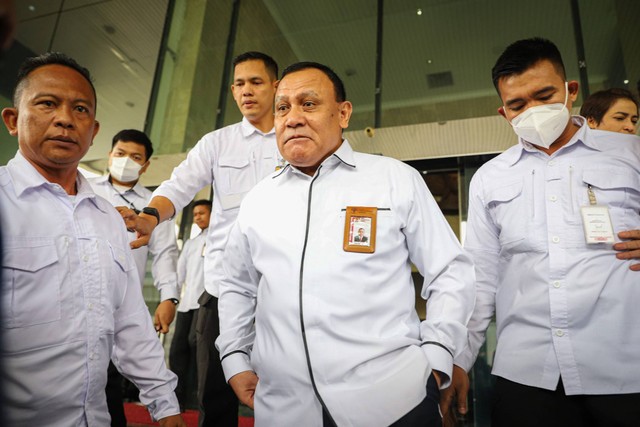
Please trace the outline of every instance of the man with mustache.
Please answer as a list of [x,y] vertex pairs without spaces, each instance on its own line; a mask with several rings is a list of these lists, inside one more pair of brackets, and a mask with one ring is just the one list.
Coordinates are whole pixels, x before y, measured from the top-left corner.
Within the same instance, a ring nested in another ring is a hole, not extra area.
[[88,150],[99,128],[96,118],[96,94],[88,71],[62,53],[49,53],[27,60],[20,69],[13,99],[14,107],[2,109],[2,118],[10,134],[18,137],[19,151],[6,167],[0,167],[0,212],[3,241],[2,277],[3,337],[1,360],[4,366],[4,416],[6,425],[28,427],[37,425],[68,426],[77,425],[104,426],[110,423],[104,392],[109,359],[141,390],[141,400],[162,426],[184,426],[175,394],[176,376],[165,367],[163,350],[153,328],[142,294],[125,228],[119,215],[107,201],[95,195],[88,182],[78,171],[78,163]]
[[[440,426],[439,388],[448,385],[454,356],[461,352],[467,340],[466,324],[474,304],[473,269],[418,171],[395,159],[354,152],[341,133],[348,125],[353,105],[346,98],[343,82],[328,66],[304,61],[290,66],[284,71],[275,97],[275,122],[278,147],[289,165],[260,182],[244,200],[225,249],[223,266],[225,275],[220,286],[220,311],[221,333],[217,341],[226,377],[241,401],[254,408],[256,426],[305,427],[354,426],[371,427]],[[411,274],[412,262],[424,277],[421,295],[426,300],[426,319],[421,322],[415,309],[415,288]],[[355,235],[367,224],[368,244],[355,243]]]

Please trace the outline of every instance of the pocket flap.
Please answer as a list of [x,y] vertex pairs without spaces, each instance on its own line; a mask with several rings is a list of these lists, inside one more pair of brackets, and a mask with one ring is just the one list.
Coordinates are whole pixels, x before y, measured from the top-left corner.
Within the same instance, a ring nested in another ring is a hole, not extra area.
[[4,252],[2,261],[2,265],[5,267],[24,271],[35,272],[41,269],[57,262],[59,258],[55,245],[52,242],[48,244],[37,246],[16,246],[12,247],[8,245],[4,247]]
[[598,169],[589,169],[583,171],[583,182],[597,188],[606,189],[614,189],[629,188],[640,192],[640,175],[607,169],[608,170]]
[[249,166],[250,160],[247,155],[247,157],[225,157],[219,159],[219,163],[220,167],[227,167],[239,169]]
[[119,265],[122,270],[126,272],[130,270],[136,266],[134,264],[127,255],[126,251],[118,247],[109,244],[112,256],[115,262]]
[[523,185],[523,180],[513,182],[509,183],[498,188],[487,189],[487,203],[496,202],[507,202],[512,200],[518,196],[522,193]]

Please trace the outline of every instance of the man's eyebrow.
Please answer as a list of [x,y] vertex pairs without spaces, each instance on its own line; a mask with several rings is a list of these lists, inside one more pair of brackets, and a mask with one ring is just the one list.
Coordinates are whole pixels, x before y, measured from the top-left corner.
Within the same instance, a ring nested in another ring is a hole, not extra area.
[[554,90],[557,90],[556,86],[550,85],[548,86],[543,88],[533,93],[534,97],[536,97],[546,93],[547,92]]
[[[294,94],[294,98],[300,100],[300,99],[304,99],[310,97],[318,97],[318,93],[317,92],[313,90],[308,90],[310,91],[299,92],[301,93]],[[283,100],[287,100],[291,97],[288,95],[285,94],[281,95],[276,95],[275,100],[276,101]]]

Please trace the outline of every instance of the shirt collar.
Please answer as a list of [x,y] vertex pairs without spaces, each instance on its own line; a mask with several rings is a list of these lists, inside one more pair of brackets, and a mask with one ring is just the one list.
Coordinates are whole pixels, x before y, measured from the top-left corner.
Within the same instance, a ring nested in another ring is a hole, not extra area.
[[[589,137],[589,128],[586,124],[586,119],[580,116],[571,116],[572,123],[580,127],[578,130],[573,136],[567,144],[559,149],[558,152],[576,143],[580,142],[589,147],[601,151],[597,146],[596,141]],[[541,151],[534,146],[521,138],[518,138],[518,145],[505,152],[505,159],[511,167],[521,159],[525,152],[532,153],[540,152]]]
[[[100,185],[107,185],[111,187],[116,191],[117,191],[113,185],[110,180],[109,182],[110,174],[106,174],[99,177],[95,178],[93,182]],[[140,183],[139,179],[134,186],[127,191],[132,191],[140,197],[145,197],[144,191],[145,187]]]
[[[7,168],[14,186],[17,198],[20,198],[23,194],[29,190],[39,188],[49,188],[56,192],[53,187],[57,184],[52,183],[45,179],[27,159],[18,151],[15,157],[8,163]],[[105,207],[98,203],[95,195],[87,179],[78,170],[76,178],[77,192],[76,198],[79,201],[84,198],[90,198],[92,203],[102,211],[106,212]]]
[[[356,167],[354,152],[347,139],[343,139],[341,145],[335,152],[322,162],[321,166],[343,165],[355,169]],[[296,168],[287,163],[287,165],[275,175],[272,178],[276,178],[285,174],[285,172],[290,173],[302,173]]]
[[273,134],[276,131],[273,127],[269,132],[263,132],[258,129],[250,123],[248,119],[244,116],[241,123],[241,126],[242,134],[245,138],[250,136],[254,133],[257,133],[264,136]]

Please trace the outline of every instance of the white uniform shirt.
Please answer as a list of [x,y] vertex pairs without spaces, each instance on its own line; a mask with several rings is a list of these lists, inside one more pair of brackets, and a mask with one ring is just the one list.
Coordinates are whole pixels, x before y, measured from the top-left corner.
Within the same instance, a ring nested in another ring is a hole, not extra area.
[[484,332],[494,312],[497,318],[497,346],[492,373],[520,384],[552,390],[556,388],[560,375],[567,394],[608,394],[640,392],[640,274],[629,270],[632,260],[618,260],[610,244],[586,245],[580,207],[589,205],[587,183],[592,185],[598,204],[608,206],[615,233],[623,230],[640,228],[640,139],[635,136],[588,129],[581,117],[573,117],[574,122],[582,126],[568,144],[550,156],[522,142],[481,167],[472,179],[465,246],[475,260],[477,280],[477,300],[475,312],[469,324],[471,346],[456,363],[468,370],[472,365],[484,340]]
[[[148,245],[135,249],[133,253],[140,279],[140,284],[144,283],[147,259],[150,253],[152,257],[152,274],[154,281],[154,285],[160,293],[161,301],[174,298],[179,299],[180,289],[178,283],[176,271],[176,264],[178,256],[178,251],[175,234],[175,223],[173,220],[160,223],[153,232]],[[143,186],[139,182],[128,191],[122,192],[115,188],[109,181],[109,175],[88,179],[95,193],[106,199],[114,206],[124,206],[140,210],[147,205],[151,198],[152,192]],[[136,232],[128,232],[130,241],[136,240]]]
[[222,276],[221,269],[221,258],[231,227],[235,221],[242,198],[253,186],[284,162],[278,152],[274,130],[264,133],[255,128],[245,117],[241,122],[209,133],[202,138],[189,153],[186,159],[173,170],[170,180],[164,182],[154,191],[153,196],[163,196],[171,200],[177,212],[186,206],[201,189],[207,185],[212,185],[214,191],[210,224],[208,230],[204,269],[205,279],[205,288],[210,295],[218,296],[218,283]]
[[8,165],[0,168],[0,213],[3,238],[2,281],[1,291],[3,340],[0,351],[4,377],[4,424],[17,427],[50,426],[109,426],[105,392],[110,356],[119,368],[141,391],[141,401],[148,406],[153,416],[160,418],[179,413],[179,405],[173,392],[178,378],[165,367],[163,350],[153,328],[147,307],[144,303],[122,217],[104,200],[94,195],[86,179],[78,173],[78,194],[71,198],[59,185],[47,182],[19,152]]
[[185,287],[183,293],[178,310],[180,312],[186,312],[199,308],[198,300],[204,289],[204,276],[203,272],[205,244],[206,242],[207,228],[195,237],[186,241],[178,260],[178,282]]
[[[255,397],[256,427],[269,425],[317,427],[322,425],[320,398],[339,426],[388,426],[424,400],[427,380],[432,368],[451,375],[453,355],[459,353],[467,341],[466,324],[474,304],[472,266],[418,172],[397,160],[353,152],[347,141],[322,164],[313,178],[290,166],[259,183],[244,200],[224,253],[225,280],[221,281],[219,307],[221,334],[217,341],[227,379],[240,372],[253,369],[260,378]],[[375,253],[356,253],[343,251],[345,212],[347,206],[378,207]],[[425,278],[421,294],[427,300],[427,319],[421,322],[415,310],[415,290],[409,262],[413,262]],[[310,381],[310,371],[315,381],[317,396]]]

